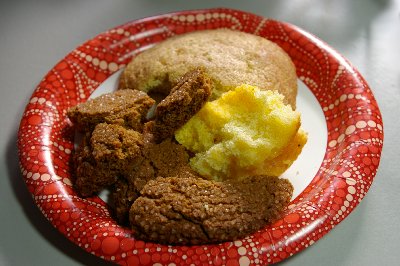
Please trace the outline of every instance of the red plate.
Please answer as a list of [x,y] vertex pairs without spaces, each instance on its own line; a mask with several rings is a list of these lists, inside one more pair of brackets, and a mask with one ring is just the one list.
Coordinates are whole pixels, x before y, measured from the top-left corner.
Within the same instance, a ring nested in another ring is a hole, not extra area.
[[[369,87],[356,69],[345,59],[330,47],[310,34],[292,25],[268,19],[238,10],[219,8],[213,9],[177,12],[133,21],[100,34],[77,48],[60,61],[43,79],[33,94],[22,118],[18,135],[18,144],[21,169],[27,185],[42,213],[60,232],[88,252],[105,259],[125,265],[150,264],[196,264],[231,265],[266,264],[280,261],[304,249],[319,239],[345,218],[358,204],[366,194],[372,182],[379,164],[383,140],[383,131],[380,111]],[[66,117],[66,110],[80,102],[85,101],[102,82],[129,62],[133,56],[154,44],[174,35],[197,30],[221,28],[230,28],[263,36],[280,45],[290,56],[296,65],[298,77],[306,84],[318,101],[325,117],[327,129],[327,147],[321,166],[306,188],[292,201],[283,218],[275,223],[241,240],[217,245],[191,246],[167,246],[135,240],[131,235],[131,231],[116,224],[109,214],[106,203],[98,197],[82,199],[73,191],[70,180],[71,170],[69,162],[73,148],[74,132]]]

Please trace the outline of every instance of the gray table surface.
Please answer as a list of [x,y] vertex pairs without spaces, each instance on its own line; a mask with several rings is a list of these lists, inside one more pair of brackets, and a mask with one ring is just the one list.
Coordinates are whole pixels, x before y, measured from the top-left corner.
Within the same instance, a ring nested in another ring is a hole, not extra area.
[[95,1],[0,1],[0,113],[1,117],[0,136],[1,155],[0,170],[0,265],[108,265],[108,263],[86,253],[67,240],[50,225],[33,203],[20,174],[17,158],[16,133],[23,110],[34,88],[53,65],[79,44],[112,27],[135,19],[171,11],[222,6],[240,9],[295,24],[323,39],[352,62],[364,76],[372,88],[383,115],[385,138],[381,164],[373,185],[361,204],[340,224],[314,245],[282,263],[284,265],[400,265],[400,155],[399,151],[400,117],[399,105],[400,99],[400,1],[379,0],[329,1],[308,0],[254,1],[221,1],[213,0],[191,1],[141,0]]

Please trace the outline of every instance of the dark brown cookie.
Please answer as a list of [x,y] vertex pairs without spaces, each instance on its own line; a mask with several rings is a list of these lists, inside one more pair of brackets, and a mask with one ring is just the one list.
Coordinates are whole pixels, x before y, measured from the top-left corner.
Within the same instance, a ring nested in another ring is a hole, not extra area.
[[196,114],[207,101],[211,94],[211,81],[202,69],[196,69],[186,73],[172,89],[168,96],[159,103],[156,108],[153,132],[156,141],[159,142],[165,139],[173,136],[175,131],[185,124],[194,114]]
[[79,194],[83,196],[89,196],[98,192],[102,189],[112,184],[116,181],[118,176],[132,171],[132,169],[143,161],[142,153],[143,141],[143,135],[131,129],[127,129],[121,126],[102,123],[96,126],[92,134],[86,133],[85,138],[77,150],[74,157],[75,167],[75,175],[76,177],[75,186]]
[[75,179],[74,186],[76,190],[80,195],[85,197],[90,196],[98,192],[102,189],[114,183],[117,179],[117,172],[110,169],[97,164],[93,156],[92,152],[92,148],[90,144],[91,133],[86,133],[81,143],[74,153],[74,177]]
[[96,98],[87,101],[69,109],[67,115],[80,131],[92,131],[97,124],[105,122],[111,124],[116,124],[121,125],[140,131],[142,130],[144,120],[150,108],[154,105],[155,101],[149,97],[146,93],[135,90],[120,90],[115,92],[102,95]]
[[148,182],[141,191],[141,195],[132,205],[129,216],[132,227],[137,237],[144,240],[168,244],[197,244],[214,243],[233,240],[243,237],[260,229],[277,218],[289,202],[294,189],[288,180],[271,177],[259,176],[232,183],[211,181],[198,178],[177,176],[178,177],[158,178]]

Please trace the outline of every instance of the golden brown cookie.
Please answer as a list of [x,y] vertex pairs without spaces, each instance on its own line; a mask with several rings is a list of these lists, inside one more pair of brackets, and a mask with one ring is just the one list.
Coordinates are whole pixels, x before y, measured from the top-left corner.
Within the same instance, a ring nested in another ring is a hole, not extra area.
[[242,84],[253,85],[266,90],[276,90],[285,96],[285,102],[295,108],[297,89],[297,79],[295,67],[290,58],[278,45],[264,38],[250,34],[226,29],[198,31],[174,37],[160,43],[136,56],[127,66],[120,79],[120,89],[136,89],[144,91],[159,90],[166,95],[165,90],[171,89],[186,72],[197,67],[203,67],[212,80],[213,88],[212,100],[218,97],[223,93]]

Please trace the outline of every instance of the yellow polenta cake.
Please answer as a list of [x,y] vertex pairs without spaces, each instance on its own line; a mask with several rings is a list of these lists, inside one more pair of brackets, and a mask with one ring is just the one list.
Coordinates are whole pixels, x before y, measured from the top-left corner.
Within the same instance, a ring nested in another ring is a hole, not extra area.
[[200,175],[218,180],[222,180],[231,178],[238,179],[256,174],[263,175],[278,176],[289,167],[299,154],[307,139],[307,135],[300,129],[300,114],[289,106],[283,103],[284,96],[275,91],[266,91],[250,85],[241,85],[230,91],[225,93],[218,99],[208,103],[182,127],[174,134],[177,141],[195,154],[189,163]]

